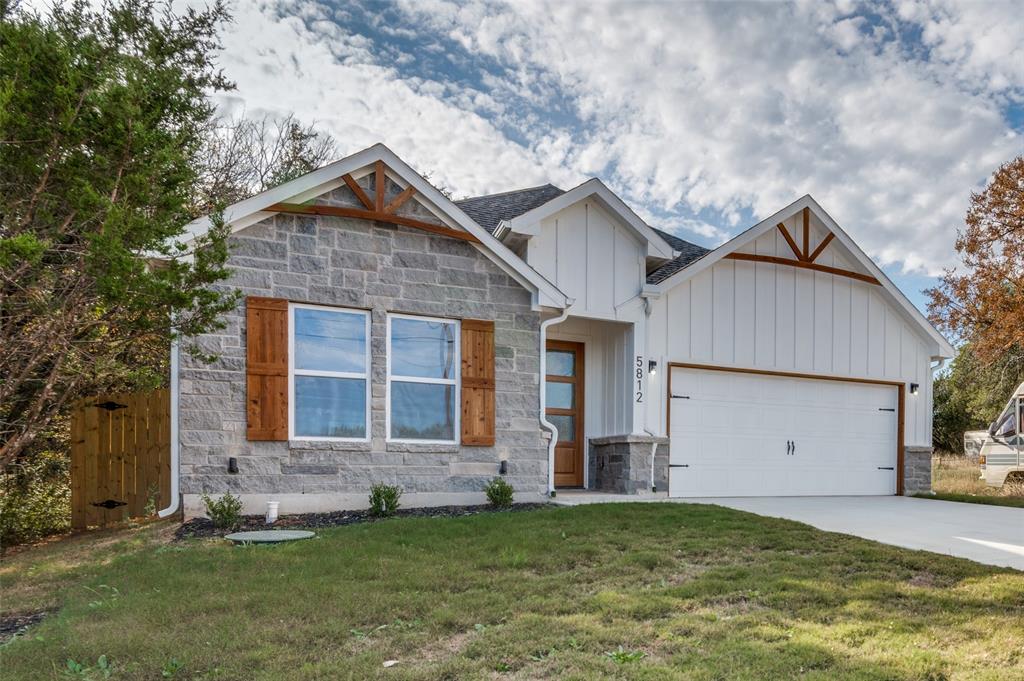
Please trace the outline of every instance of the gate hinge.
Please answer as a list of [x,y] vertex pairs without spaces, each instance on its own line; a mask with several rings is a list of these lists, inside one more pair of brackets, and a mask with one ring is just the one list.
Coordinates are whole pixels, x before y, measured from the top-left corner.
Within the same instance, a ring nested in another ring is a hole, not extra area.
[[879,408],[879,411],[894,412],[896,411],[895,408]]
[[127,405],[116,403],[118,402],[110,401],[109,400],[101,403],[96,403],[92,406],[110,411],[114,411],[120,409],[127,408]]
[[108,499],[102,502],[95,502],[90,505],[97,507],[101,507],[110,510],[120,506],[124,506],[128,504],[126,502],[110,499]]
[[689,467],[689,464],[669,464],[669,468],[688,467]]
[[673,399],[690,399],[690,397],[688,396],[684,396],[672,394],[671,397]]

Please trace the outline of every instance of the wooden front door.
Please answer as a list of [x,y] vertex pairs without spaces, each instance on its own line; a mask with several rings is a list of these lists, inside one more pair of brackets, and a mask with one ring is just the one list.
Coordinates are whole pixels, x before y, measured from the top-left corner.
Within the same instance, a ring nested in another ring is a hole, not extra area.
[[554,482],[557,487],[582,487],[584,483],[583,447],[584,437],[584,348],[582,343],[550,340],[547,344],[545,388],[546,394],[546,418],[559,430],[555,450]]

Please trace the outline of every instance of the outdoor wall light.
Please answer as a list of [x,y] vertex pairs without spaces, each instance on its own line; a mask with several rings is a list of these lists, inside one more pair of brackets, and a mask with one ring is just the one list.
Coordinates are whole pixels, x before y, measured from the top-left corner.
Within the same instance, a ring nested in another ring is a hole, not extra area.
[[501,460],[499,466],[499,475],[506,475],[508,471],[508,460]]
[[917,395],[919,391],[919,384],[915,383],[910,383],[909,390],[911,395]]
[[648,364],[649,372],[652,376],[656,374],[657,366],[657,362],[654,360],[650,360]]
[[229,457],[228,466],[228,472],[232,474],[237,474],[239,471],[237,463],[237,457]]

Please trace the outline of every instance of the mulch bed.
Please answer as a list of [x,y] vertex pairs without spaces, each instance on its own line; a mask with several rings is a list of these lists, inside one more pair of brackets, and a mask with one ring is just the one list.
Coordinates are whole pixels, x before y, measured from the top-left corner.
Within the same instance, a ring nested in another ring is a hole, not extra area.
[[0,617],[0,644],[4,644],[16,636],[22,634],[30,627],[36,624],[49,614],[47,611],[38,611],[36,612]]
[[[364,511],[338,511],[326,513],[312,513],[281,516],[273,525],[268,527],[262,515],[243,516],[242,522],[237,530],[217,529],[208,518],[194,518],[184,523],[175,531],[174,540],[197,538],[221,537],[234,531],[243,531],[274,529],[312,529],[342,526],[366,522],[375,522],[388,519],[375,517]],[[482,513],[503,513],[528,511],[552,507],[549,503],[526,503],[516,504],[509,509],[497,509],[491,505],[447,506],[400,509],[391,517],[456,517],[474,515]]]

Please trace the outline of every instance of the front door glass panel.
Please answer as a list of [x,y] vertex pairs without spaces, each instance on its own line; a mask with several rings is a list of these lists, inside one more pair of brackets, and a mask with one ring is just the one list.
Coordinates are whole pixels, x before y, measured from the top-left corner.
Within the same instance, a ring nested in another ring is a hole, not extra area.
[[566,377],[571,377],[575,376],[575,353],[570,351],[554,350],[548,350],[546,362],[548,375]]
[[568,383],[548,381],[546,384],[546,403],[548,408],[567,409],[574,409],[575,405],[575,385],[572,383]]

